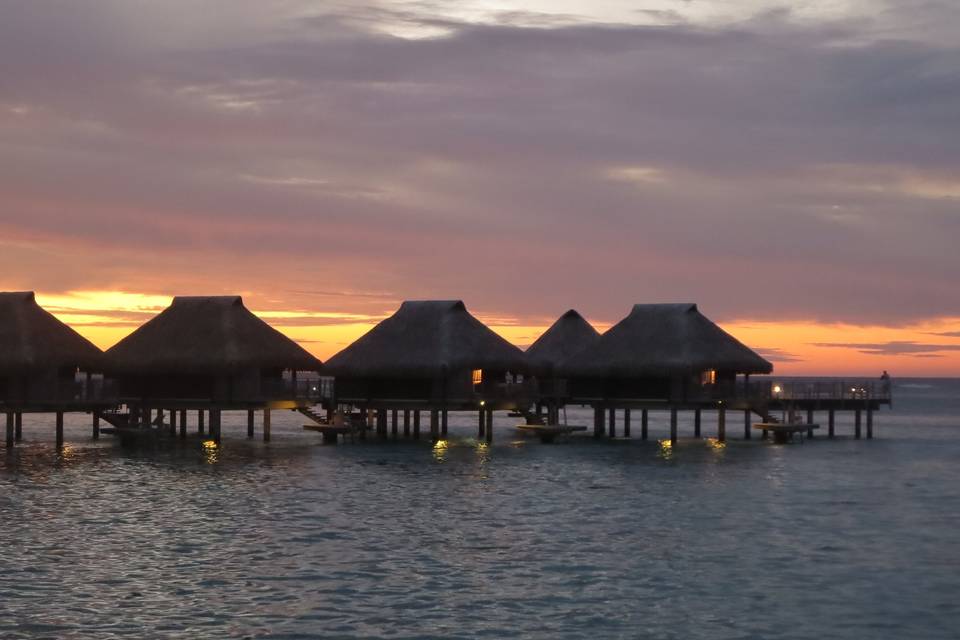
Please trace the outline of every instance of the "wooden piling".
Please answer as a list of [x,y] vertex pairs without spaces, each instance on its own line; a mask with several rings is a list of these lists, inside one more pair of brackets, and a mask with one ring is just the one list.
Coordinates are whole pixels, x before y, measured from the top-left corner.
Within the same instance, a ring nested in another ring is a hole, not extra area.
[[671,407],[670,424],[670,439],[671,445],[676,445],[678,438],[678,413],[676,407]]
[[485,421],[486,419],[485,414],[485,410],[483,406],[481,406],[478,411],[478,439],[481,439],[485,437]]
[[744,439],[749,440],[751,439],[751,432],[752,414],[750,409],[746,409],[744,412]]
[[255,433],[255,411],[251,409],[247,411],[247,435],[248,439],[254,438]]
[[268,407],[263,409],[263,423],[262,427],[263,435],[263,442],[269,442],[271,438],[271,409]]
[[14,445],[15,431],[15,422],[14,413],[10,412],[6,412],[6,446],[11,449]]
[[861,410],[856,408],[855,413],[855,438],[860,440],[861,436]]
[[187,435],[187,414],[186,410],[181,410],[179,420],[179,435],[180,439],[186,439]]
[[394,439],[398,438],[398,409],[393,409],[391,413],[391,434]]
[[871,407],[866,408],[866,435],[867,439],[873,439],[873,411]]
[[197,433],[202,436],[205,432],[205,415],[204,410],[200,409],[202,410],[198,410],[198,429]]
[[175,437],[177,433],[177,414],[176,410],[171,409],[169,410],[170,418],[170,433],[171,437]]
[[407,439],[410,435],[410,409],[405,409],[403,413],[403,436]]
[[835,438],[835,410],[831,408],[828,413],[828,438]]
[[614,408],[610,408],[608,412],[609,416],[609,435],[612,439],[616,437],[616,411]]
[[414,412],[414,417],[413,434],[414,440],[420,440],[421,422],[421,413],[419,409],[415,409]]
[[702,410],[700,408],[696,408],[694,414],[694,435],[697,439],[701,437],[701,430],[702,418],[701,414]]
[[[220,445],[222,437],[221,430],[222,413],[220,409],[212,409],[209,411],[210,417],[210,435],[216,445]],[[265,432],[265,438],[266,436],[266,430]]]
[[[22,426],[23,422],[23,416],[22,412],[15,412],[15,440],[18,441],[22,440],[23,434]],[[99,432],[96,434],[99,435]]]
[[64,414],[61,410],[56,413],[56,444],[57,448],[62,448],[64,441]]
[[641,414],[641,440],[648,440],[648,434],[649,414],[648,409],[642,409]]
[[631,437],[631,410],[627,408],[628,409],[624,409],[624,435],[627,439]]
[[726,418],[726,409],[724,406],[720,406],[718,410],[717,435],[717,440],[720,442],[725,442],[726,436],[725,432]]
[[486,442],[489,444],[493,442],[493,409],[488,409],[485,413],[486,419],[485,432]]
[[604,412],[602,407],[595,407],[594,412],[594,437],[598,438],[602,437],[604,430]]
[[445,439],[448,435],[448,409],[443,409],[441,413],[441,437]]

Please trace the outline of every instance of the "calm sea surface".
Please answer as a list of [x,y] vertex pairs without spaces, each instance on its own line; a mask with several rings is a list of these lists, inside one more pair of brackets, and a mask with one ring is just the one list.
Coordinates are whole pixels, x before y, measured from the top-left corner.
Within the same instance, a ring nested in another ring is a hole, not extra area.
[[[224,447],[206,450],[198,440],[151,449],[125,450],[109,437],[91,442],[88,416],[68,416],[65,452],[54,453],[52,416],[25,417],[25,441],[0,459],[0,638],[380,638],[960,638],[960,380],[897,380],[894,410],[879,413],[875,441],[854,441],[849,419],[838,421],[839,438],[784,446],[742,440],[742,421],[728,418],[728,446],[692,439],[692,416],[682,416],[680,445],[671,450],[656,442],[595,442],[590,439],[551,445],[517,439],[508,427],[517,421],[498,414],[495,444],[489,448],[475,440],[475,415],[455,415],[446,447],[410,442],[320,446],[319,435],[302,433],[303,418],[287,411],[275,415],[271,444],[245,440],[245,414],[224,415]],[[651,437],[667,436],[666,415],[653,415]],[[591,423],[587,412],[569,411],[568,422]],[[714,417],[707,416],[704,436],[715,435]]]

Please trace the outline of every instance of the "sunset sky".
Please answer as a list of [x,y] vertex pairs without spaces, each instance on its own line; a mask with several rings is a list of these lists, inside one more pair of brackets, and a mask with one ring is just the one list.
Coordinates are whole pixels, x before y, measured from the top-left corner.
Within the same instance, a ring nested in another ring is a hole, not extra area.
[[102,347],[108,347],[166,306],[174,294],[242,294],[248,307],[325,359],[410,298],[456,298],[516,345],[527,346],[564,310],[575,307],[602,330],[626,315],[634,302],[697,302],[706,315],[774,362],[778,373],[960,376],[960,4],[954,0],[824,0],[780,4],[753,0],[281,1],[0,0],[0,290],[37,290],[39,302]]

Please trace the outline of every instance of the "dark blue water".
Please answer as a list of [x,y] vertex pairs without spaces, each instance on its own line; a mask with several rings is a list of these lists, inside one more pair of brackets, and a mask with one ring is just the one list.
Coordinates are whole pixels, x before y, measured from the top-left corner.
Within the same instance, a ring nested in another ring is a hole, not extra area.
[[[317,435],[302,432],[303,417],[285,412],[274,417],[274,442],[245,441],[245,414],[225,419],[225,444],[217,451],[198,442],[140,450],[123,449],[110,439],[90,441],[88,416],[68,417],[67,448],[59,455],[52,448],[52,417],[27,417],[24,442],[0,457],[0,638],[452,637],[461,638],[960,638],[960,382],[953,380],[896,380],[896,407],[879,415],[876,440],[853,440],[851,420],[839,421],[840,438],[783,446],[739,439],[743,430],[728,422],[728,445],[692,438],[691,416],[684,416],[678,447],[651,442],[576,442],[546,445],[513,437],[507,416],[497,415],[497,440],[491,448],[474,440],[474,415],[457,416],[447,443],[375,443],[323,447]],[[663,438],[668,432],[665,416],[653,416],[652,436]],[[588,414],[571,411],[567,421],[589,423]],[[715,435],[713,417],[706,417],[704,436]]]

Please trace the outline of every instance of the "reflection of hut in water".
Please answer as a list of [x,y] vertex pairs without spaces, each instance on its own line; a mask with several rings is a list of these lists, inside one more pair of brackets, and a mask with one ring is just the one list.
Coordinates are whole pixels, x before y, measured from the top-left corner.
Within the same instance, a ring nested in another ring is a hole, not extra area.
[[408,433],[411,410],[414,418],[414,434],[418,436],[420,410],[431,411],[431,433],[434,438],[445,435],[448,410],[479,410],[481,414],[481,429],[489,439],[493,409],[515,407],[523,385],[513,384],[513,376],[526,370],[523,353],[472,316],[461,301],[406,301],[399,310],[328,361],[325,371],[335,377],[336,398],[339,403],[367,409],[379,409],[377,426],[379,434],[386,435],[387,410],[392,410],[394,434],[397,428],[397,410],[404,410],[404,432]]
[[[102,399],[102,378],[92,382],[89,373],[101,371],[103,355],[98,348],[38,305],[33,292],[0,292],[0,410],[6,413],[8,445],[21,437],[23,412],[57,412],[57,442],[62,442],[63,411],[92,410]],[[77,373],[87,373],[86,379],[78,380]]]
[[601,334],[576,311],[572,309],[564,314],[525,351],[530,374],[536,377],[538,390],[538,414],[542,403],[547,406],[549,423],[553,424],[558,421],[557,411],[564,402],[568,394],[566,381],[557,375],[557,369],[560,364],[577,353],[595,345]]
[[269,439],[269,410],[280,408],[299,408],[307,404],[303,387],[297,385],[297,371],[319,372],[322,363],[298,345],[249,311],[239,296],[221,297],[175,297],[169,307],[106,352],[108,371],[116,377],[120,399],[132,408],[132,417],[141,424],[152,423],[151,409],[169,409],[171,430],[175,427],[177,408],[181,413],[181,435],[185,435],[186,409],[197,408],[200,429],[204,408],[211,411],[211,433],[218,438],[219,416],[222,409],[248,409],[249,436],[252,432],[253,409],[264,409],[264,438]]
[[[571,401],[592,404],[598,412],[598,432],[603,430],[603,408],[609,408],[612,427],[615,408],[644,407],[671,407],[673,433],[675,439],[676,408],[680,406],[712,406],[735,397],[737,392],[736,379],[741,373],[745,378],[754,373],[770,373],[772,365],[701,314],[695,304],[637,304],[628,316],[601,336],[594,346],[576,354],[562,363],[560,371],[568,380]],[[699,411],[697,429],[699,433]]]

